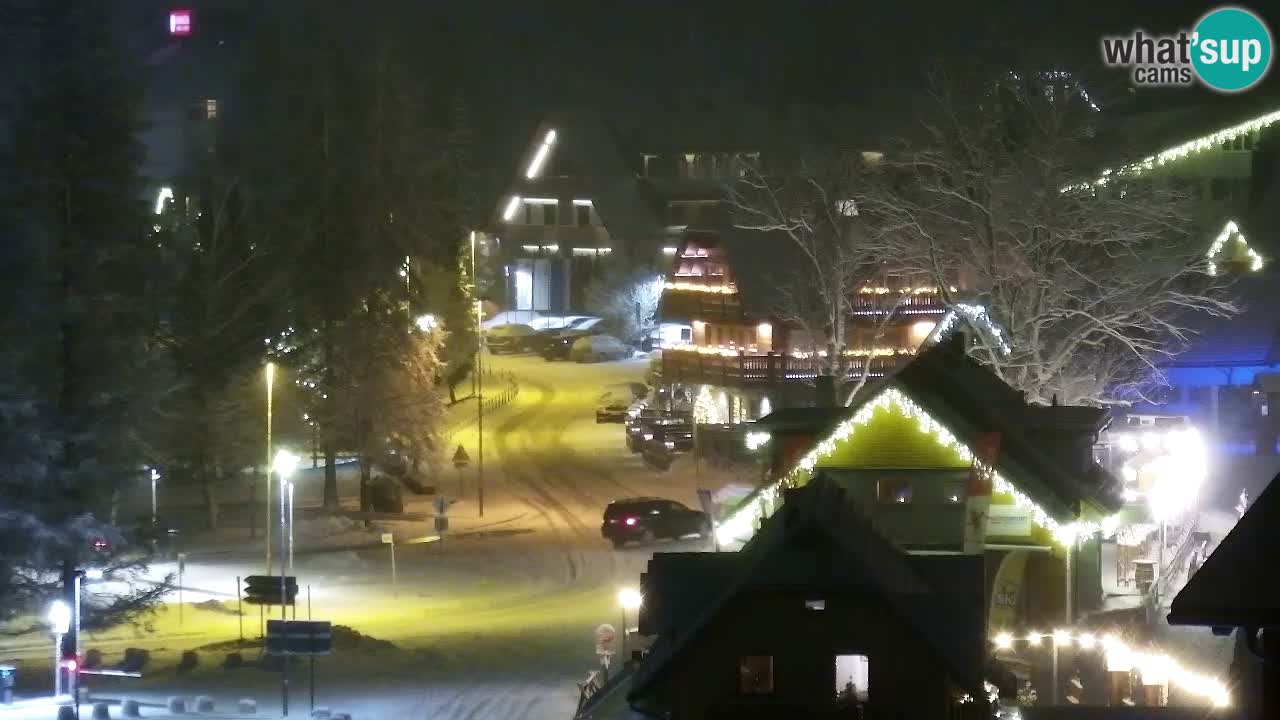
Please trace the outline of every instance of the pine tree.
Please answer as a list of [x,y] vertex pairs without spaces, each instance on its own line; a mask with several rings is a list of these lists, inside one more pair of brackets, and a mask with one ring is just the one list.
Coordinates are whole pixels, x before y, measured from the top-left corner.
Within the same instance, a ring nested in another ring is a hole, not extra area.
[[[11,177],[0,205],[5,236],[1,261],[8,307],[23,311],[7,314],[1,327],[6,384],[0,390],[0,431],[4,436],[0,490],[5,511],[0,543],[9,597],[0,597],[0,607],[9,612],[31,609],[61,585],[68,595],[75,575],[92,558],[94,539],[106,539],[115,554],[129,551],[125,535],[104,521],[117,487],[140,476],[137,429],[148,399],[146,341],[148,319],[142,304],[150,261],[144,233],[146,210],[139,173],[142,151],[138,140],[139,74],[117,39],[110,2],[9,4],[6,9],[30,60],[11,126],[5,165]],[[151,606],[164,588],[131,595],[86,600],[85,625],[104,625]]]

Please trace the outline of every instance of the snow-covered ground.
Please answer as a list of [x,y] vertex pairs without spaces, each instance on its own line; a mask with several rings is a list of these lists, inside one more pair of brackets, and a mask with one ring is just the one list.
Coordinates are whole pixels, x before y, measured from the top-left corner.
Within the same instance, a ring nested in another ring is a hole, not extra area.
[[[451,529],[441,541],[407,544],[410,539],[433,536],[430,497],[406,496],[407,510],[423,519],[364,524],[344,518],[319,517],[320,473],[300,472],[294,573],[303,589],[296,616],[310,616],[350,627],[371,639],[393,643],[393,648],[369,641],[316,662],[318,704],[361,718],[570,718],[580,681],[595,662],[593,631],[598,624],[621,622],[615,596],[619,587],[636,585],[653,550],[705,548],[699,539],[615,551],[598,534],[603,507],[611,500],[634,495],[661,495],[695,506],[698,480],[715,487],[708,473],[696,478],[687,461],[664,473],[649,468],[624,448],[621,425],[594,423],[594,409],[609,400],[629,398],[629,383],[642,381],[647,359],[585,365],[518,356],[489,359],[491,367],[516,374],[522,387],[516,401],[485,416],[485,514],[481,519],[476,501],[477,427],[465,426],[451,441],[465,447],[473,463],[464,473],[462,495],[450,509]],[[87,683],[96,694],[161,702],[171,695],[212,694],[226,713],[241,696],[258,700],[260,717],[280,711],[280,673],[254,669],[222,670],[227,649],[206,647],[238,638],[241,617],[236,613],[236,578],[263,572],[262,536],[252,543],[242,529],[185,539],[181,620],[176,597],[145,626],[86,635],[83,647],[100,649],[107,664],[118,662],[127,646],[147,648],[154,657],[145,678],[91,678]],[[21,660],[23,691],[48,691],[50,639],[41,633],[0,642],[0,657]],[[308,710],[305,662],[293,674],[292,715]],[[344,506],[354,508],[355,478],[351,468],[340,476]],[[175,665],[185,649],[199,652],[198,668],[179,676]],[[396,534],[396,585],[391,582],[390,548],[378,542],[382,531]],[[244,637],[257,638],[260,612],[245,605]],[[457,474],[448,466],[436,481],[444,493],[457,496]],[[155,580],[178,570],[171,561],[152,568]],[[257,649],[244,650],[245,659],[256,659]]]

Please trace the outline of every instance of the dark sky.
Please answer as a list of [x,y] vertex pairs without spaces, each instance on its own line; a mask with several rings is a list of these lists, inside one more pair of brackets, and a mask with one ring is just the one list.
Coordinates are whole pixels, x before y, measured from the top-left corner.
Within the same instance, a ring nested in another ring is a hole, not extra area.
[[[1099,37],[1141,29],[1166,32],[1189,27],[1215,3],[1174,0],[1063,1],[1059,0],[643,0],[466,0],[379,0],[377,8],[403,14],[405,26],[421,34],[423,44],[440,48],[450,67],[445,72],[469,100],[476,137],[501,159],[519,152],[543,111],[563,105],[587,105],[615,113],[652,113],[745,103],[766,107],[807,104],[850,106],[878,132],[886,132],[909,122],[929,68],[963,69],[984,60],[1021,58],[1035,66],[1064,65],[1085,77],[1096,95],[1128,91],[1125,72],[1099,70]],[[167,9],[178,6],[195,9],[197,33],[210,33],[209,17],[244,15],[245,20],[224,23],[231,33],[251,24],[260,7],[254,0],[128,0],[138,34],[151,43],[164,44]],[[296,13],[318,13],[345,0],[272,0],[277,11],[292,1]],[[1192,90],[1142,91],[1181,103],[1197,94]],[[1266,16],[1274,30],[1280,31],[1280,9],[1244,3]],[[234,55],[233,44],[217,53]]]

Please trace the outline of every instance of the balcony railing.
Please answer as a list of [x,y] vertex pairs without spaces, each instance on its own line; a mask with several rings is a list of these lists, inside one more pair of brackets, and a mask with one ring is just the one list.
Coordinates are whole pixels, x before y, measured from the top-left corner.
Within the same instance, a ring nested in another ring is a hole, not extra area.
[[[827,365],[826,359],[818,357],[797,357],[780,353],[749,354],[744,352],[729,356],[686,351],[668,350],[663,353],[662,364],[663,382],[702,383],[728,387],[751,387],[775,385],[788,382],[800,382],[815,379]],[[858,377],[863,371],[866,363],[870,362],[869,377],[882,377],[911,359],[909,355],[858,357],[850,358],[849,375]]]

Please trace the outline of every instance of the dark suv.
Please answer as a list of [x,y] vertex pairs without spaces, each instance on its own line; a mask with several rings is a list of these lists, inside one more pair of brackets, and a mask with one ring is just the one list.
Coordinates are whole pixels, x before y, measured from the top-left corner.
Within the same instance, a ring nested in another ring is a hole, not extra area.
[[641,497],[621,500],[610,503],[605,510],[601,531],[604,538],[610,540],[615,548],[619,548],[629,541],[648,543],[658,538],[678,538],[692,533],[708,537],[713,527],[705,513],[691,509],[678,502],[654,497]]

